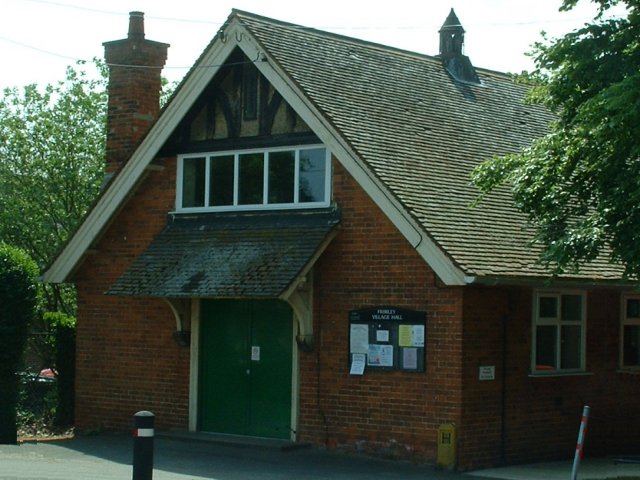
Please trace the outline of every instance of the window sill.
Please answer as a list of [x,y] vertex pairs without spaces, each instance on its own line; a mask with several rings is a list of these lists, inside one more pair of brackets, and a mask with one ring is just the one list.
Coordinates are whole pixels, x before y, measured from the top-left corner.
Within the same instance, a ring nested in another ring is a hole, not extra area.
[[331,206],[329,202],[310,202],[306,203],[276,204],[240,205],[221,207],[200,207],[178,208],[169,212],[169,214],[176,215],[200,214],[205,213],[249,213],[253,212],[257,213],[279,211],[302,210],[306,210],[327,208]]
[[628,367],[630,368],[620,368],[615,371],[620,374],[640,375],[640,368],[632,368]]
[[553,372],[535,372],[528,375],[529,378],[540,378],[557,377],[580,376],[592,376],[593,374],[592,372],[576,371],[566,372],[558,371]]

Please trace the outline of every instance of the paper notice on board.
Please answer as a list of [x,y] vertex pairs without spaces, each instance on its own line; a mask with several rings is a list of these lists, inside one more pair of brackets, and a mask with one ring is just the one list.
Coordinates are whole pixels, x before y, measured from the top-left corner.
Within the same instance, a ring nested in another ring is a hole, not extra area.
[[376,341],[379,342],[389,342],[389,330],[377,330],[376,333]]
[[350,375],[363,375],[365,367],[365,362],[366,354],[353,354],[352,359],[350,371]]
[[399,325],[399,330],[398,334],[399,338],[399,346],[403,347],[407,347],[411,346],[412,342],[412,325]]
[[425,341],[425,325],[412,325],[412,346],[417,347],[424,347]]
[[417,348],[403,348],[402,351],[403,365],[402,365],[404,369],[412,369],[414,370],[418,368],[417,357]]
[[425,335],[425,329],[424,325],[399,325],[399,341],[399,346],[404,347],[424,347]]
[[367,364],[371,366],[392,367],[393,365],[393,345],[378,345],[374,344],[369,346],[368,353]]
[[369,341],[369,329],[368,325],[364,324],[352,324],[350,328],[350,353],[353,354],[359,353],[360,354],[364,354],[368,353]]

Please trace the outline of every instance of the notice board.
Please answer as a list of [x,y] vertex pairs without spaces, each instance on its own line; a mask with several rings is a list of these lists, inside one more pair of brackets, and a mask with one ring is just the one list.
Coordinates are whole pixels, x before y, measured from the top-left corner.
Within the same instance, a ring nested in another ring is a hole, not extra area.
[[404,309],[392,306],[382,306],[349,311],[349,366],[351,375],[362,375],[366,369],[379,370],[398,370],[410,372],[425,372],[426,318],[426,312]]

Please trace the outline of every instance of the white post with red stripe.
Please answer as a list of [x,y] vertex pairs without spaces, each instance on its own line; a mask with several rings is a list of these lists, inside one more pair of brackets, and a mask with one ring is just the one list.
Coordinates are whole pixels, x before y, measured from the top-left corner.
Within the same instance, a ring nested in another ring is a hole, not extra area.
[[587,428],[588,419],[590,410],[590,407],[585,405],[583,409],[582,417],[580,426],[574,459],[571,477],[571,480],[577,480],[577,473],[580,462],[583,456],[583,449]]

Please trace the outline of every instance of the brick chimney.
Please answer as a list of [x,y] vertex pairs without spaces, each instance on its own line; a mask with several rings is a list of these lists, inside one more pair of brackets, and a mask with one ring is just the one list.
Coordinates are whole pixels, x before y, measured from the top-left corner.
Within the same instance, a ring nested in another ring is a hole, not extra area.
[[144,12],[130,12],[128,36],[124,39],[102,43],[105,49],[105,59],[109,69],[107,128],[106,161],[106,175],[111,176],[127,161],[158,115],[161,84],[161,72],[167,57],[168,44],[146,40],[144,32]]

